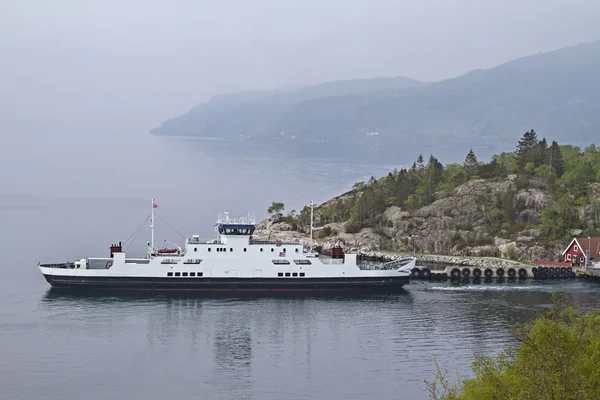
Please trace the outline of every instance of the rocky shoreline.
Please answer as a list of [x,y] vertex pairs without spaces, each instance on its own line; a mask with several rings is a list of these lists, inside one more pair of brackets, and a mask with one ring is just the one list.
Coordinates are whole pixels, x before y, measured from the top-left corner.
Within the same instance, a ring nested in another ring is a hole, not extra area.
[[[363,241],[350,240],[347,234],[338,235],[337,239],[329,238],[320,243],[314,239],[313,243],[314,247],[327,254],[334,242],[339,240],[344,244],[347,252],[357,253],[363,261],[386,262],[402,257],[411,256],[411,252],[401,251],[373,250],[373,244],[377,238],[373,235],[367,235],[363,234]],[[443,255],[416,253],[417,265],[442,266],[470,266],[484,268],[508,267],[522,264],[519,262],[504,258],[449,255]],[[286,242],[302,241],[308,246],[310,242],[305,233],[294,231],[287,223],[275,222],[268,219],[261,222],[253,235],[254,239],[273,240],[277,239]]]

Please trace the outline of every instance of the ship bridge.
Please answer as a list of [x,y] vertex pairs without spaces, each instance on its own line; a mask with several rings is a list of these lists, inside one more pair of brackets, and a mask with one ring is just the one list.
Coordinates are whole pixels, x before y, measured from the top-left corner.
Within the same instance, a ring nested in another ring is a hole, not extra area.
[[221,235],[245,235],[247,236],[252,235],[255,229],[255,225],[249,224],[218,224],[218,230]]
[[242,217],[230,218],[227,212],[219,214],[215,227],[218,231],[220,235],[229,236],[251,236],[256,228],[255,214],[250,214],[246,217]]

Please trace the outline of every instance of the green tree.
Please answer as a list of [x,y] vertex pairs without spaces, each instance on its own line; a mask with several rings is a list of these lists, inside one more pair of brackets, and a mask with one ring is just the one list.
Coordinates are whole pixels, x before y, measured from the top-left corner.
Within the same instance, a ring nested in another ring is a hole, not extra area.
[[424,184],[426,188],[427,197],[426,204],[432,203],[435,199],[435,189],[440,182],[442,178],[444,169],[442,164],[438,160],[438,159],[431,155],[428,163],[426,169],[426,174],[424,178]]
[[535,150],[539,148],[537,136],[536,132],[532,129],[531,131],[525,132],[522,138],[518,142],[516,152],[518,164],[519,168],[523,169],[528,162],[532,162],[534,157],[533,154]]
[[561,150],[557,142],[552,140],[552,143],[548,150],[548,161],[549,165],[553,168],[555,172],[557,177],[559,178],[563,175],[564,171],[564,163]]
[[432,399],[457,400],[503,399],[514,400],[596,399],[600,397],[600,310],[584,314],[569,307],[564,308],[559,300],[552,309],[544,312],[535,319],[524,324],[516,324],[514,330],[518,345],[509,346],[495,357],[476,355],[471,368],[475,376],[451,385],[439,368],[433,382],[426,382]]
[[285,207],[284,203],[280,202],[273,202],[271,206],[267,209],[267,213],[271,214],[271,217],[275,220],[280,220],[283,216],[282,212],[284,211]]
[[466,157],[463,166],[464,164],[465,171],[468,177],[475,175],[479,164],[476,156],[472,149],[470,149],[470,150]]

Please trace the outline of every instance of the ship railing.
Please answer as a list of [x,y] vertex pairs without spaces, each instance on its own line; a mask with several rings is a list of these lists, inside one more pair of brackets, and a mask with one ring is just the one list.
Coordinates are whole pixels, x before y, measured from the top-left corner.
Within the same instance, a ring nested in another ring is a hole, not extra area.
[[406,265],[413,261],[413,257],[403,257],[390,261],[386,262],[382,264],[381,265],[382,269],[395,269]]
[[249,213],[247,216],[229,217],[229,213],[225,212],[218,213],[216,224],[236,224],[249,225],[247,224],[256,225],[256,217],[254,213]]
[[321,259],[321,261],[323,264],[330,265],[337,265],[344,264],[344,260],[342,259]]
[[187,244],[223,244],[222,241],[218,240],[202,240],[198,238],[187,238]]
[[391,270],[399,268],[408,264],[414,259],[411,257],[404,257],[398,259],[383,263],[369,263],[359,264],[359,269],[364,270]]
[[250,244],[262,244],[266,245],[269,244],[278,245],[276,244],[285,245],[299,245],[302,243],[289,241],[268,240],[262,240],[252,239],[251,241],[250,239]]

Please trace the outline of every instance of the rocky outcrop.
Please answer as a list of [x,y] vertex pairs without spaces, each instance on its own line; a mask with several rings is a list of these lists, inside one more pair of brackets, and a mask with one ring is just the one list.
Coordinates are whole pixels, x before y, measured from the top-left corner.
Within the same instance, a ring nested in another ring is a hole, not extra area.
[[[377,228],[365,228],[356,233],[346,233],[342,222],[331,223],[320,226],[315,232],[315,238],[324,229],[332,234],[317,240],[322,249],[327,250],[337,243],[342,244],[348,251],[357,252],[367,257],[385,259],[393,255],[418,253],[422,263],[432,262],[453,263],[461,265],[477,265],[485,260],[486,265],[493,263],[513,263],[512,259],[530,261],[536,259],[554,260],[560,255],[567,243],[561,243],[550,247],[542,245],[538,239],[541,233],[538,229],[527,229],[520,232],[509,232],[503,229],[492,230],[492,220],[498,217],[498,197],[511,190],[515,210],[523,225],[536,223],[544,208],[554,204],[544,191],[535,187],[535,182],[525,189],[515,190],[515,176],[506,179],[490,180],[473,180],[458,187],[447,196],[417,210],[410,212],[397,206],[389,207],[383,214],[381,226]],[[264,220],[255,232],[255,237],[285,240],[309,239],[306,232],[295,232],[289,224]],[[324,204],[329,206],[350,205],[354,192],[334,199]],[[314,210],[317,225],[321,220],[318,209]],[[589,206],[583,212],[590,213],[595,211]]]
[[292,242],[306,240],[310,243],[310,239],[303,232],[295,231],[291,225],[285,222],[277,222],[270,218],[260,222],[255,230],[253,234],[253,239],[260,240],[279,240],[285,242]]

